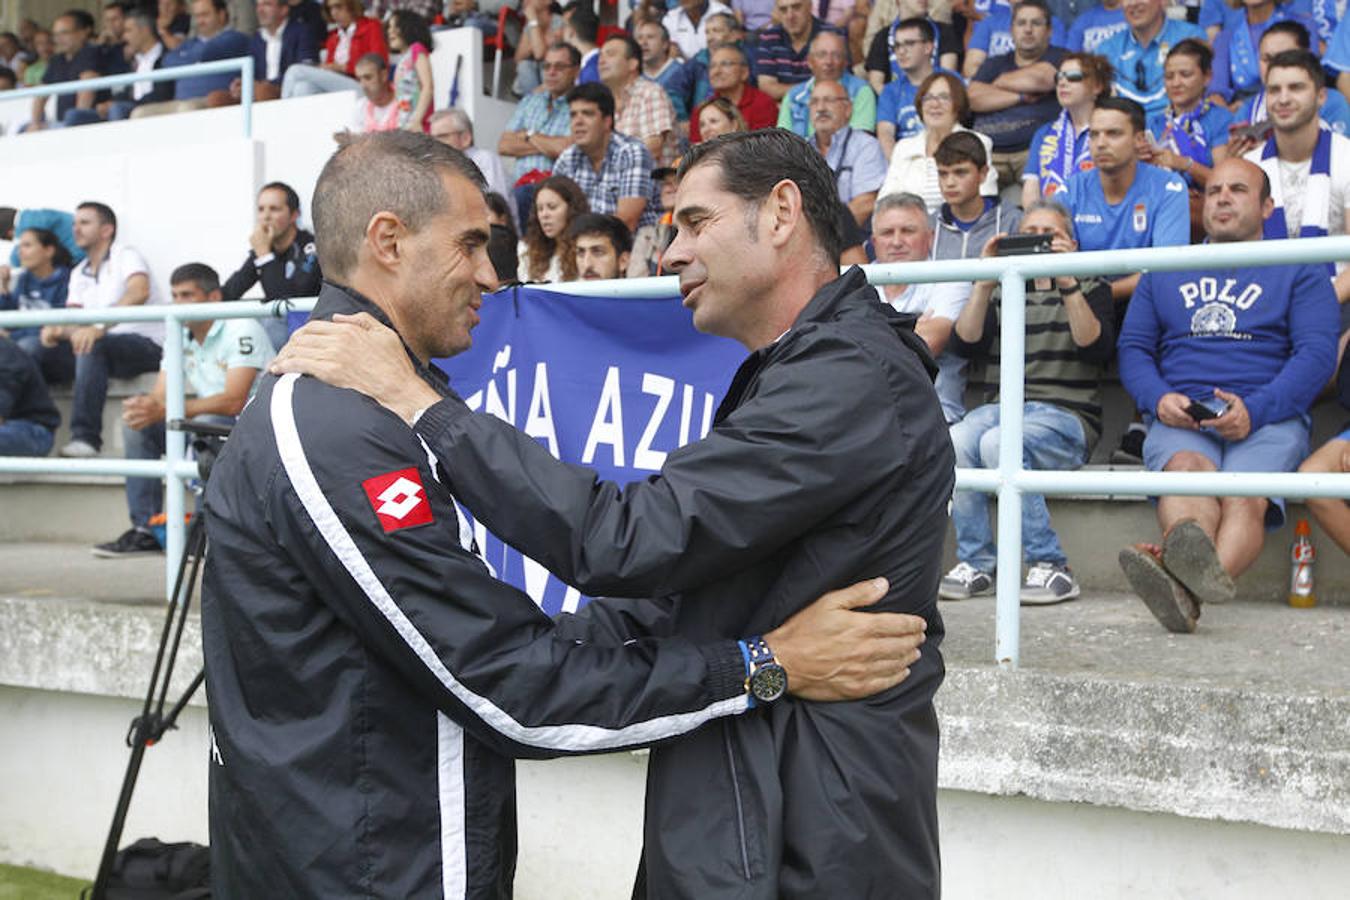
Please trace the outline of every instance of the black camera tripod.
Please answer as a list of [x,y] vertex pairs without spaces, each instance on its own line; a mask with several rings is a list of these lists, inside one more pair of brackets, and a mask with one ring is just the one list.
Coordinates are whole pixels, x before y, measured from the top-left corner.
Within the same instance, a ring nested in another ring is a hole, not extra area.
[[[165,712],[169,687],[206,549],[206,535],[202,515],[194,515],[191,519],[182,556],[177,569],[172,597],[168,605],[150,681],[140,715],[132,720],[125,740],[131,751],[117,804],[94,884],[88,896],[92,900],[105,900],[109,880],[145,752],[176,726],[176,720],[203,682],[205,673],[199,670],[177,701]],[[204,489],[216,458],[230,432],[229,426],[187,419],[171,421],[167,427],[191,434],[200,480]]]

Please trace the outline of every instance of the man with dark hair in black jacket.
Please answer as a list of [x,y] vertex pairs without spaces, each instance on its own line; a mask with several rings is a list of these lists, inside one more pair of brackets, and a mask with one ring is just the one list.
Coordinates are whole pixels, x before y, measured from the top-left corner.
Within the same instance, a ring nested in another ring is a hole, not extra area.
[[[940,888],[936,803],[938,725],[932,699],[944,676],[936,598],[955,456],[932,383],[936,368],[908,318],[879,303],[861,270],[838,271],[842,243],[833,173],[809,143],[784,130],[719,136],[684,157],[674,216],[680,232],[664,256],[699,330],[736,339],[752,352],[732,381],[707,437],[669,454],[658,476],[622,487],[598,481],[593,471],[560,463],[532,438],[416,381],[397,336],[370,317],[307,325],[279,355],[275,371],[307,371],[332,384],[364,391],[409,422],[428,453],[440,463],[450,489],[490,531],[587,594],[657,598],[631,601],[613,627],[622,638],[735,638],[771,630],[829,586],[882,574],[891,587],[874,609],[917,614],[928,621],[928,642],[909,679],[895,689],[863,702],[820,704],[787,697],[656,747],[649,763],[644,852],[636,895],[651,898],[937,898]],[[773,647],[792,683],[791,649]]]
[[[784,668],[797,697],[847,701],[895,687],[915,660],[924,622],[914,616],[854,612],[885,593],[880,577],[828,595],[750,642],[703,634],[629,639],[633,601],[596,600],[575,616],[546,617],[527,595],[492,577],[450,492],[447,475],[412,429],[369,399],[312,379],[266,377],[217,461],[206,495],[208,553],[201,618],[212,734],[211,833],[213,893],[224,898],[291,897],[509,898],[516,848],[513,756],[545,757],[639,746],[689,733],[714,718],[738,715],[782,692]],[[467,349],[482,291],[495,288],[481,175],[467,156],[424,135],[395,131],[352,138],[328,162],[316,187],[315,220],[327,282],[320,293],[315,319],[360,313],[391,328],[408,373],[439,399],[449,388],[427,361]],[[730,606],[745,589],[723,584],[720,600]],[[748,662],[783,653],[783,667]]]
[[[300,211],[300,200],[296,191],[284,182],[273,182],[264,186],[258,193],[256,225],[249,239],[250,253],[239,269],[230,276],[222,287],[222,297],[228,301],[239,299],[260,281],[265,300],[280,300],[317,295],[322,279],[314,235],[297,227]],[[284,343],[288,333],[284,319],[264,320],[264,325],[276,348]]]

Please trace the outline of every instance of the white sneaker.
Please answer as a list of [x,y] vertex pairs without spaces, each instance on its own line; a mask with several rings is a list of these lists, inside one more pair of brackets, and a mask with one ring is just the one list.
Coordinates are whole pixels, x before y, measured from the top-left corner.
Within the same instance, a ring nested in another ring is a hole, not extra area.
[[977,569],[968,563],[960,562],[941,579],[939,590],[939,597],[948,600],[962,600],[981,595],[993,593],[994,584],[992,576]]
[[68,458],[94,458],[100,456],[100,451],[91,444],[81,439],[73,439],[61,448],[60,452],[60,456]]
[[1049,562],[1042,561],[1033,564],[1029,571],[1024,585],[1020,592],[1020,601],[1022,605],[1050,605],[1074,599],[1080,595],[1080,588],[1067,566],[1059,566]]

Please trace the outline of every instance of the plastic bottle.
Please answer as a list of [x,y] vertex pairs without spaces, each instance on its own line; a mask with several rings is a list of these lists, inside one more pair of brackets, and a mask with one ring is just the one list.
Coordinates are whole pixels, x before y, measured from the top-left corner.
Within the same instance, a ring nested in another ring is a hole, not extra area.
[[1299,519],[1296,525],[1294,541],[1291,546],[1291,576],[1288,602],[1291,607],[1300,608],[1313,608],[1317,603],[1314,585],[1314,575],[1315,549],[1310,539],[1310,528],[1307,519]]

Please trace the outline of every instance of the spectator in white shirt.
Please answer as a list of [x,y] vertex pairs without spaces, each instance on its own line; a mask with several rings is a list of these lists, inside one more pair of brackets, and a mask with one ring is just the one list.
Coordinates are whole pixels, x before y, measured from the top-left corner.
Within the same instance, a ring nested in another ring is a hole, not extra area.
[[[101,451],[103,409],[110,377],[127,378],[159,369],[164,328],[161,322],[61,326],[44,326],[39,337],[45,347],[67,345],[74,356],[75,383],[71,426],[72,440],[61,449],[61,456],[83,458],[97,456]],[[162,303],[143,257],[129,246],[115,244],[118,224],[113,210],[102,203],[87,202],[78,206],[73,225],[75,243],[86,253],[86,259],[71,274],[67,300],[68,308],[104,309]]]
[[730,8],[717,0],[680,0],[679,6],[667,12],[662,22],[669,34],[671,41],[677,46],[684,60],[692,60],[699,51],[707,48],[706,24],[709,16],[721,13],[733,14]]
[[353,117],[349,131],[357,133],[365,133],[392,130],[398,127],[398,105],[395,93],[387,78],[387,67],[384,59],[377,54],[371,53],[362,57],[356,64],[355,73],[360,92],[353,111]]

